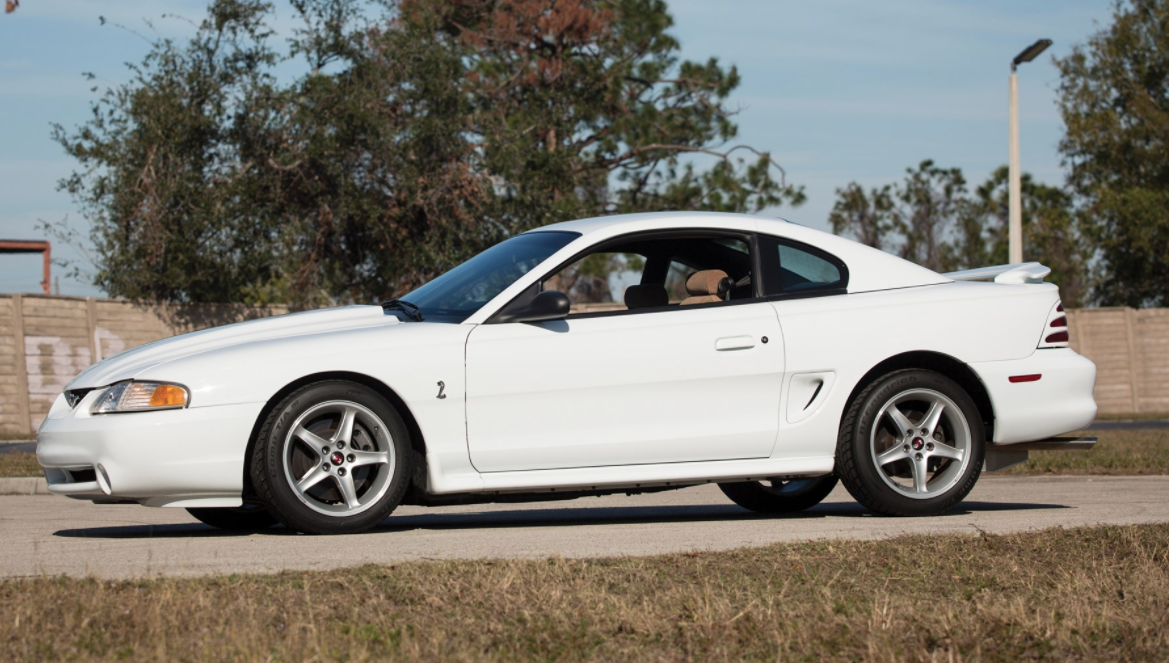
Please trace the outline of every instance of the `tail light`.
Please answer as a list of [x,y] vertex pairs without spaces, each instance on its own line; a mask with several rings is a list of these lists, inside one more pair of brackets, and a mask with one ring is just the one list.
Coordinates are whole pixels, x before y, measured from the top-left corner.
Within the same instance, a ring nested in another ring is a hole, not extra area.
[[1069,341],[1068,320],[1061,301],[1057,303],[1050,312],[1041,337],[1041,341],[1037,347],[1041,348],[1064,348],[1069,347]]

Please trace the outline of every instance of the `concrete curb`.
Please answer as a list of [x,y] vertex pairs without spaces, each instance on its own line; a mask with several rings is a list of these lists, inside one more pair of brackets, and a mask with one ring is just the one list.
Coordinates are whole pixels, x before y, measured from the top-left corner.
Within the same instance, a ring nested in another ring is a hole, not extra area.
[[44,478],[32,477],[6,478],[0,476],[0,495],[49,495],[47,488],[47,483]]

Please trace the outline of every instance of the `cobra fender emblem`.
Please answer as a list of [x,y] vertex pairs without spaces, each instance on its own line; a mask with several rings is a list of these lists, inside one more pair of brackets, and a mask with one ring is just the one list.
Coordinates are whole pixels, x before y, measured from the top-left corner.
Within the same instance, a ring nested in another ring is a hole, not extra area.
[[438,399],[445,399],[446,397],[444,392],[445,388],[445,384],[444,381],[437,381],[437,385],[439,389],[437,396]]

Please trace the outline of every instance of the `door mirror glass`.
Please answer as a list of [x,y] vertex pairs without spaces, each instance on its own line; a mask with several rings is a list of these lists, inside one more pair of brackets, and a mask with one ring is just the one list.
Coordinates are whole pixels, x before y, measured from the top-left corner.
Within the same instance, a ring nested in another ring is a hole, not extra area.
[[558,291],[545,291],[536,295],[527,306],[501,318],[496,322],[537,322],[564,319],[569,313],[571,304],[567,295]]

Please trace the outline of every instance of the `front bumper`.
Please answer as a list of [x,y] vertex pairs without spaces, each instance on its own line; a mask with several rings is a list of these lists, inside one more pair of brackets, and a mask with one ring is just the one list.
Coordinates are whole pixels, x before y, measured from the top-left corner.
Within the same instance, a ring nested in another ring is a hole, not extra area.
[[[1094,420],[1097,409],[1093,396],[1096,374],[1095,364],[1071,349],[1039,349],[1029,357],[1019,360],[973,363],[969,366],[978,374],[989,394],[995,417],[993,442],[1002,445],[1042,440],[1085,428]],[[1011,377],[1036,376],[1041,377],[1027,381],[1012,382]]]
[[91,415],[89,409],[101,390],[89,394],[72,410],[60,395],[37,434],[37,457],[44,470],[50,493],[99,502],[135,502],[151,506],[240,506],[243,487],[244,459],[248,440],[264,403],[256,403],[149,412]]

